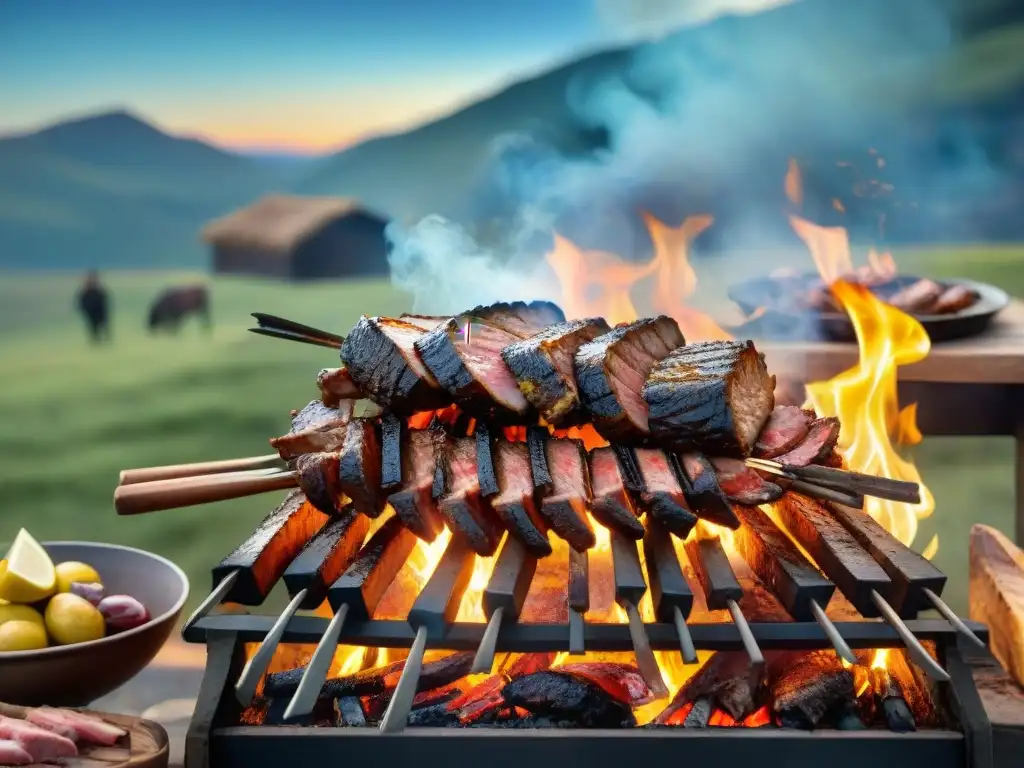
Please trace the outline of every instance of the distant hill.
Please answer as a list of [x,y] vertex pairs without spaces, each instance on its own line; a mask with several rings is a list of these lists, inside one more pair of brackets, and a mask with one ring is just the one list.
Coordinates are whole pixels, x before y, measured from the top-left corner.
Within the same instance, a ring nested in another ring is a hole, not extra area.
[[[712,209],[723,221],[761,206],[778,225],[785,160],[796,154],[807,169],[808,198],[824,202],[823,220],[834,214],[831,199],[849,193],[854,181],[835,170],[835,161],[879,146],[887,158],[884,180],[921,207],[901,212],[890,232],[905,239],[980,239],[1024,237],[1024,146],[1024,5],[1005,0],[807,0],[753,16],[727,17],[651,42],[590,55],[517,83],[441,119],[409,131],[373,139],[327,157],[298,160],[274,155],[245,156],[165,133],[131,112],[115,111],[64,122],[29,135],[0,139],[0,268],[204,267],[207,256],[197,237],[202,224],[271,191],[352,196],[408,224],[434,212],[473,222],[507,222],[529,206],[572,207],[577,224],[599,244],[621,217],[643,207],[671,219],[693,209]],[[955,5],[954,40],[935,8]],[[580,177],[567,188],[567,168]]]

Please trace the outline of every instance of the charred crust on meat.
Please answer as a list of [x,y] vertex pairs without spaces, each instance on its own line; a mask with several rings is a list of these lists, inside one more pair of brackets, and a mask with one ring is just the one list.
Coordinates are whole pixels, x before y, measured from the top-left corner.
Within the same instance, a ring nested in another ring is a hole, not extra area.
[[537,499],[534,491],[528,447],[523,443],[500,440],[495,445],[495,466],[497,473],[497,484],[501,491],[489,500],[494,511],[512,537],[521,542],[530,554],[536,557],[543,557],[551,554],[552,550],[547,534],[547,525],[537,506]]
[[381,488],[387,491],[393,490],[401,486],[403,480],[402,473],[402,446],[403,422],[392,413],[388,413],[381,417],[380,425],[381,431]]
[[548,465],[545,448],[546,442],[549,438],[549,433],[541,427],[532,426],[527,428],[527,443],[530,456],[534,487],[539,493],[544,494],[550,492],[552,481]]
[[476,441],[477,455],[478,479],[481,491],[481,495],[485,498],[489,498],[498,494],[500,490],[495,473],[495,467],[493,455],[493,447],[494,443],[488,426],[482,422],[477,422],[474,436]]
[[713,523],[735,530],[740,524],[732,510],[729,500],[721,487],[711,462],[701,453],[691,452],[673,457],[673,466],[677,471],[685,496],[699,517]]
[[533,335],[547,326],[565,321],[564,312],[554,303],[546,301],[536,301],[530,302],[517,301],[513,302],[499,302],[494,304],[476,306],[463,314],[468,317],[507,331],[523,338]]
[[416,536],[431,543],[443,529],[444,525],[432,493],[436,464],[436,447],[433,435],[427,430],[408,430],[402,451],[403,473],[403,485],[388,497],[388,502],[402,521]]
[[355,419],[349,425],[344,445],[341,451],[338,469],[342,493],[349,497],[358,510],[369,517],[377,517],[383,511],[385,504],[385,495],[381,489],[381,448],[375,422],[368,419]]
[[482,498],[477,477],[475,438],[456,438],[447,444],[449,460],[450,484],[449,492],[439,502],[439,510],[453,536],[462,541],[479,556],[490,556],[495,552],[504,532],[493,510],[487,500]]
[[343,493],[338,473],[339,463],[338,454],[334,452],[320,452],[300,455],[295,461],[295,469],[297,476],[297,482],[311,504],[325,514],[332,515],[339,512],[341,499]]
[[612,447],[599,447],[591,450],[588,457],[593,497],[591,510],[596,520],[610,529],[619,531],[622,535],[635,540],[643,538],[646,529],[639,519],[635,502],[629,489],[620,463]]

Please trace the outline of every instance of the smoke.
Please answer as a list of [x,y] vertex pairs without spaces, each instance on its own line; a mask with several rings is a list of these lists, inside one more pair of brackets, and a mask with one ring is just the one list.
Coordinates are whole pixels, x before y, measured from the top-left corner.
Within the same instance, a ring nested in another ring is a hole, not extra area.
[[[867,148],[878,147],[884,156],[905,158],[888,166],[896,191],[912,195],[924,209],[927,196],[948,195],[957,184],[967,184],[975,195],[990,190],[994,175],[984,156],[972,150],[978,137],[969,125],[956,130],[956,162],[940,157],[934,132],[944,119],[910,104],[912,96],[931,84],[950,51],[952,33],[943,0],[803,0],[753,15],[724,17],[632,48],[628,52],[595,58],[578,64],[569,83],[550,78],[564,92],[565,116],[557,125],[552,118],[539,130],[500,136],[493,142],[476,185],[468,191],[458,224],[433,215],[412,228],[389,228],[394,283],[414,294],[418,308],[445,311],[493,300],[556,298],[553,279],[542,258],[555,230],[583,247],[611,251],[633,260],[648,257],[651,245],[638,214],[644,210],[672,226],[691,214],[713,213],[716,223],[696,244],[697,255],[743,249],[805,251],[788,226],[782,182],[789,158],[796,155],[805,171],[809,197],[824,201],[821,209],[802,212],[824,224],[844,224],[857,236],[858,205],[867,212],[876,201],[844,200],[847,219],[828,222],[833,197],[844,197],[853,182],[836,171],[836,162],[855,155],[868,160]],[[666,27],[726,11],[753,10],[754,0],[683,2],[597,0],[603,13],[626,24]]]
[[614,35],[629,38],[656,37],[685,26],[691,26],[704,23],[726,14],[747,14],[756,13],[793,2],[795,0],[595,0],[595,9],[602,22]]

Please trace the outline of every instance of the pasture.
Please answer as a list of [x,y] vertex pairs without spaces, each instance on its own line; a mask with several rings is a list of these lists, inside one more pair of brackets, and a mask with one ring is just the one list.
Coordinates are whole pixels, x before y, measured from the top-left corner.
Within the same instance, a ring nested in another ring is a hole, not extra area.
[[[115,516],[110,498],[122,468],[266,454],[267,438],[287,430],[289,412],[317,396],[314,374],[337,359],[330,350],[266,339],[247,333],[251,311],[267,311],[343,333],[362,313],[393,314],[410,307],[410,300],[382,281],[294,286],[258,280],[211,280],[214,329],[208,335],[193,321],[176,337],[150,336],[144,329],[145,305],[166,285],[204,278],[196,275],[161,273],[113,273],[104,276],[113,301],[112,345],[91,347],[72,305],[77,275],[0,274],[0,544],[24,526],[40,539],[81,539],[107,541],[141,547],[170,557],[185,569],[193,583],[192,606],[208,592],[210,567],[237,545],[275,504],[280,494],[129,518]],[[967,532],[973,522],[985,522],[1012,532],[1012,446],[1007,439],[926,439],[913,454],[937,500],[936,515],[923,523],[917,544],[922,547],[936,531],[941,538],[937,562],[952,577],[949,600],[958,610],[966,610]],[[946,249],[895,254],[903,271],[912,271],[915,265],[932,275],[960,275],[994,283],[1024,296],[1024,247]],[[703,288],[701,296],[722,295],[713,278]]]

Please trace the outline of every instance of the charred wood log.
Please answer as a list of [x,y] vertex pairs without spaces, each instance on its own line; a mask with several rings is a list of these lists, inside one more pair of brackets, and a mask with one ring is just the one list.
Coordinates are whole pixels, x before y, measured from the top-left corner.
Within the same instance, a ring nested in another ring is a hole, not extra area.
[[1019,684],[1024,686],[1024,552],[999,531],[984,525],[973,525],[970,536],[970,568],[969,601],[971,618],[989,626],[991,652]]
[[848,670],[844,669],[837,655],[831,651],[814,651],[810,652],[784,652],[774,655],[768,669],[768,687],[772,702],[772,710],[779,724],[784,727],[812,729],[820,723],[827,712],[846,701],[854,702],[853,674]]
[[502,690],[502,696],[509,706],[522,708],[533,714],[571,721],[585,727],[634,727],[636,722],[630,709],[614,699],[598,686],[574,676],[554,671],[542,671],[510,681]]
[[875,669],[874,673],[875,683],[875,691],[886,725],[891,731],[899,733],[915,731],[916,727],[914,717],[898,683],[885,669]]

